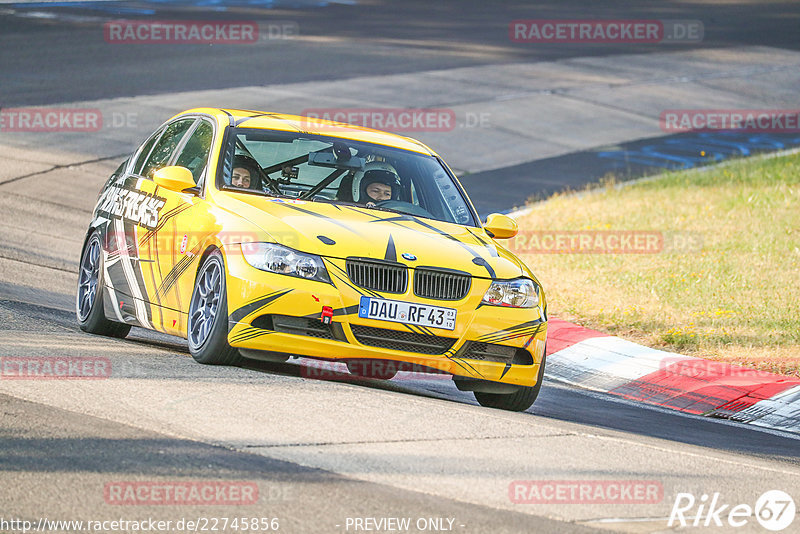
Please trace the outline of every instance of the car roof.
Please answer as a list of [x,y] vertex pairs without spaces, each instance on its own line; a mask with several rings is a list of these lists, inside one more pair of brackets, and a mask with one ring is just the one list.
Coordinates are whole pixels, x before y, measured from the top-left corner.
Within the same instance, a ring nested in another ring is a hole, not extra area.
[[261,111],[220,108],[195,108],[175,115],[173,119],[181,116],[202,114],[214,116],[222,126],[232,122],[238,126],[261,129],[284,131],[304,132],[326,136],[359,141],[397,148],[435,156],[437,154],[424,144],[412,138],[351,124],[301,116]]

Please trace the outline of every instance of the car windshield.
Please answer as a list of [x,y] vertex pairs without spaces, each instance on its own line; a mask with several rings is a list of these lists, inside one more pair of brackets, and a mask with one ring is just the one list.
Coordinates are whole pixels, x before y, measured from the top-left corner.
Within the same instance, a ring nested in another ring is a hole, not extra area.
[[371,209],[390,211],[464,225],[476,226],[476,219],[461,190],[439,160],[432,156],[365,142],[294,132],[280,132],[234,127],[227,153],[225,168],[217,187],[245,192],[302,199],[311,201],[355,205]]

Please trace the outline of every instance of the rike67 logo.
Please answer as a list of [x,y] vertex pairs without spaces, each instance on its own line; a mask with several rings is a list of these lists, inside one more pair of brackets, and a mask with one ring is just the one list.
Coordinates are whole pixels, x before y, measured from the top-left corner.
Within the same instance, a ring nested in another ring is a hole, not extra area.
[[745,503],[734,505],[725,502],[720,493],[716,492],[712,495],[704,494],[698,499],[692,493],[678,493],[669,517],[668,526],[693,527],[724,527],[732,529],[742,527],[751,523],[753,518],[764,528],[774,532],[783,531],[793,523],[796,515],[796,506],[791,496],[780,490],[771,490],[764,493],[758,498],[753,506]]

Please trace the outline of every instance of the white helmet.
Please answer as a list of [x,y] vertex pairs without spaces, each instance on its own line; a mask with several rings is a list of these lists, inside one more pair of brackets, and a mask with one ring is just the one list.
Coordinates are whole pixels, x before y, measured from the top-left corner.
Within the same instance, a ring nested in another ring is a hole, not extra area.
[[368,197],[366,193],[367,186],[373,183],[377,182],[385,184],[392,188],[392,200],[400,200],[401,184],[399,176],[394,167],[384,162],[374,161],[366,164],[362,170],[357,171],[353,179],[352,186],[352,194],[354,202],[362,203],[366,203]]

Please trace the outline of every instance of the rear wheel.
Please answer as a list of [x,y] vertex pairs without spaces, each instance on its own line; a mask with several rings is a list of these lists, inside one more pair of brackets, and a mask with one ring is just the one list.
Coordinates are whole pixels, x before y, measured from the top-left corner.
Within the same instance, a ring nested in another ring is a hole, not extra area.
[[516,392],[508,394],[489,393],[474,391],[473,393],[476,399],[481,406],[519,412],[524,411],[531,407],[537,398],[540,390],[543,379],[545,364],[545,358],[543,355],[537,378],[537,383],[533,386],[529,387],[525,386],[520,386]]
[[229,345],[227,339],[227,304],[224,262],[220,251],[214,251],[207,258],[198,273],[190,303],[187,334],[190,353],[195,360],[203,364],[234,365],[240,362],[241,357],[237,349]]
[[104,283],[102,276],[102,253],[99,233],[94,230],[84,247],[81,258],[76,299],[76,315],[81,330],[95,334],[123,338],[130,332],[131,325],[115,322],[105,318],[102,294]]

